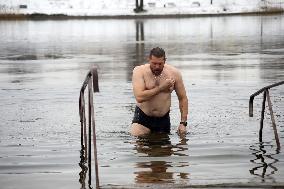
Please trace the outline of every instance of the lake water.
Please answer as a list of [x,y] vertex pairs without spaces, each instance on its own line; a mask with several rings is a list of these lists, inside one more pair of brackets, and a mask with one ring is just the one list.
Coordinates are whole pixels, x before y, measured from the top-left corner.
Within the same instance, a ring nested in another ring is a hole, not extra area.
[[[73,189],[83,188],[88,179],[80,178],[79,174],[83,172],[80,166],[80,123],[78,109],[79,91],[86,74],[93,65],[98,65],[100,92],[94,95],[96,121],[100,187],[105,188],[121,187],[130,188],[166,188],[189,187],[200,188],[221,187],[284,187],[284,86],[279,86],[270,90],[277,128],[282,149],[277,150],[267,106],[264,123],[263,143],[259,143],[258,136],[262,95],[257,96],[254,101],[254,118],[248,115],[249,96],[264,86],[284,80],[284,15],[269,15],[267,16],[234,16],[173,19],[117,20],[34,20],[0,21],[0,186],[6,189],[64,188]],[[171,114],[172,129],[170,135],[152,135],[142,139],[133,137],[128,134],[135,106],[131,83],[132,69],[136,66],[147,62],[148,51],[157,45],[166,49],[168,63],[180,69],[189,99],[189,126],[186,138],[180,138],[176,133],[176,128],[179,121],[178,99],[173,92]],[[95,186],[95,174],[93,173],[92,186]]]

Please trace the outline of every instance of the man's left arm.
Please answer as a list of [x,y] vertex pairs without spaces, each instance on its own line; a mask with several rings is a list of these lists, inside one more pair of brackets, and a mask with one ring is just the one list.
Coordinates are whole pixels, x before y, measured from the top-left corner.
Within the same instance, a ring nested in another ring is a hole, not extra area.
[[[186,93],[186,92],[182,78],[181,72],[177,71],[176,76],[175,87],[175,91],[177,95],[179,102],[179,107],[181,115],[181,122],[187,122],[188,110],[188,99]],[[178,131],[178,133],[183,134],[187,133],[186,132],[186,126],[183,124],[179,124]]]

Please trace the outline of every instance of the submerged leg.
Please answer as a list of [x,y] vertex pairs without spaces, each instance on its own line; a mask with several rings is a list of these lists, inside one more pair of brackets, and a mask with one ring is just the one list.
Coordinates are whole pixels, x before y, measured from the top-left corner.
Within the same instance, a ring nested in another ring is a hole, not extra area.
[[131,135],[136,136],[141,136],[145,135],[150,134],[151,130],[146,127],[142,125],[137,123],[133,123],[131,127],[131,130],[130,131]]

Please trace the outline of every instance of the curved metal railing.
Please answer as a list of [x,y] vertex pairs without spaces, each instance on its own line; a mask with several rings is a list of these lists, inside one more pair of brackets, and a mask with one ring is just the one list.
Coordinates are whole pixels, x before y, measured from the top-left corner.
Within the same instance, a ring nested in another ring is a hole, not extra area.
[[252,117],[253,117],[253,103],[254,97],[262,93],[263,91],[263,97],[262,108],[260,125],[259,136],[259,141],[262,142],[262,136],[263,124],[265,108],[266,98],[268,103],[271,118],[273,130],[274,130],[274,134],[278,150],[279,148],[280,150],[280,145],[277,129],[273,112],[272,107],[271,99],[270,98],[269,89],[284,84],[284,81],[282,81],[265,87],[259,90],[250,96],[249,105],[249,116]]
[[[91,148],[92,144],[91,143],[91,139],[93,138],[94,152],[95,167],[96,179],[96,188],[99,188],[98,166],[97,153],[96,139],[95,124],[94,110],[93,103],[93,92],[99,92],[97,67],[95,65],[87,74],[80,91],[79,102],[79,111],[81,126],[81,149],[82,147],[81,155],[81,159],[80,166],[83,167],[87,167],[83,165],[86,163],[86,157],[88,157],[88,168],[89,178],[88,183],[90,187],[91,185],[91,171],[92,173],[91,166]],[[84,93],[88,85],[88,125],[86,122],[85,100]],[[81,187],[85,188],[83,182]],[[86,173],[86,170],[84,170],[83,173]],[[88,134],[87,131],[87,127],[88,126]],[[86,181],[81,181],[84,182]],[[93,137],[92,136],[93,133]]]

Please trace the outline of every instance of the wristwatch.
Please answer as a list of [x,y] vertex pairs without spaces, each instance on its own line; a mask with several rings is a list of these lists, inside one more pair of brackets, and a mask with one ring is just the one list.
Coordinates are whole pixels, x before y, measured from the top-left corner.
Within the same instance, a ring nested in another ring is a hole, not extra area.
[[181,121],[180,124],[184,124],[182,125],[187,126],[187,121]]

